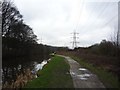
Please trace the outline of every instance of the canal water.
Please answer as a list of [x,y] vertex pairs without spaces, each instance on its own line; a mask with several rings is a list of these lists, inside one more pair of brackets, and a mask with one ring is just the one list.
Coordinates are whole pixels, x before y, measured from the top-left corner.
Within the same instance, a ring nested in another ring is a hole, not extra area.
[[22,73],[27,69],[30,69],[31,71],[31,73],[36,74],[38,70],[41,70],[46,63],[47,65],[47,58],[46,60],[44,59],[40,60],[38,60],[23,62],[24,61],[21,62],[17,61],[19,62],[15,61],[17,62],[9,62],[5,63],[4,61],[4,63],[1,70],[2,74],[2,82],[1,80],[2,84],[5,84],[5,82],[11,83],[11,82],[16,80],[17,76]]

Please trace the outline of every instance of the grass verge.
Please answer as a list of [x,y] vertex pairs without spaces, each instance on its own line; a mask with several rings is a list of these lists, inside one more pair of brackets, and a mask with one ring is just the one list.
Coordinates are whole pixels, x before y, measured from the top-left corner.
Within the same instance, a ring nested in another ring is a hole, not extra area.
[[111,73],[107,71],[100,67],[95,66],[91,65],[93,64],[87,63],[88,62],[84,60],[73,56],[70,57],[72,58],[78,62],[78,64],[79,62],[81,66],[86,68],[90,70],[92,72],[96,74],[101,81],[102,83],[103,81],[103,85],[104,84],[106,88],[119,88],[120,90],[118,78]]
[[71,76],[68,74],[66,73],[69,72],[70,67],[68,63],[65,61],[63,57],[57,56],[55,55],[48,64],[45,65],[43,69],[38,72],[39,76],[39,77],[35,79],[30,82],[28,82],[28,84],[24,87],[27,88],[73,88],[73,82]]

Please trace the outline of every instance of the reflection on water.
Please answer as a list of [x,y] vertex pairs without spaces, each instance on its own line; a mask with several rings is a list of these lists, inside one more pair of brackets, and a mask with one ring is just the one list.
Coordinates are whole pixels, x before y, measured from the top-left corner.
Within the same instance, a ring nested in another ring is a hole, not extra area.
[[85,68],[79,68],[77,72],[76,71],[72,72],[74,71],[70,71],[70,75],[73,77],[76,77],[81,80],[86,80],[92,76],[93,75],[87,72],[89,71]]
[[33,75],[34,74],[37,79],[37,74],[38,70],[41,70],[46,63],[47,65],[47,60],[45,60],[41,63],[34,62],[34,64],[33,62],[34,67],[31,71]]
[[43,68],[44,65],[47,64],[47,60],[44,60],[43,62],[39,64],[40,63],[34,62],[37,63],[33,65],[35,65],[34,69],[36,70],[34,71],[37,71]]
[[[7,67],[7,66],[2,68],[1,70],[2,72],[2,84],[5,84],[6,80],[8,83],[12,83],[11,82],[16,80],[17,76],[21,74],[22,72],[24,75],[24,71],[29,68],[31,70],[31,74],[32,72],[35,76],[37,72],[37,71],[42,69],[45,64],[47,64],[47,60],[43,60],[43,62],[34,61],[22,64],[18,64],[15,68],[15,66],[11,67],[13,66],[9,67]],[[36,75],[35,77],[37,77]]]
[[79,68],[79,70],[84,71],[88,69],[83,68]]
[[71,76],[72,75],[75,75],[75,73],[70,71]]
[[92,75],[90,74],[84,73],[86,74],[81,74],[76,76],[80,77],[81,80],[86,80]]

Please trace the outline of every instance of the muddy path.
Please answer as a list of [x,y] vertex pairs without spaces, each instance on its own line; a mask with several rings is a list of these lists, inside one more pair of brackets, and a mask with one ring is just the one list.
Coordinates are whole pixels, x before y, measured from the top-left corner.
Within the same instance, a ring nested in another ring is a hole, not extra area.
[[81,67],[79,63],[69,57],[65,56],[61,56],[64,57],[66,59],[70,66],[70,73],[72,77],[74,86],[76,88],[105,88],[105,87],[95,74],[91,73],[88,69],[84,68]]

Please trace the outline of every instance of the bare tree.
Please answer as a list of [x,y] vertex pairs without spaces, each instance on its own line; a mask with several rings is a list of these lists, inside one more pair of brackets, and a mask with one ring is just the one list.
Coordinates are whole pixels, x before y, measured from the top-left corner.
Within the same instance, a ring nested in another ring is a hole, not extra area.
[[22,41],[32,43],[36,43],[37,39],[37,37],[34,33],[32,29],[33,28],[31,28],[23,22],[22,16],[18,10],[13,3],[14,2],[12,2],[5,0],[4,0],[2,4],[2,37],[5,38],[14,38],[18,40],[24,42]]
[[9,36],[9,35],[11,31],[10,26],[11,26],[19,21],[22,21],[22,16],[12,2],[5,0],[4,0],[2,4],[2,37],[6,37]]

